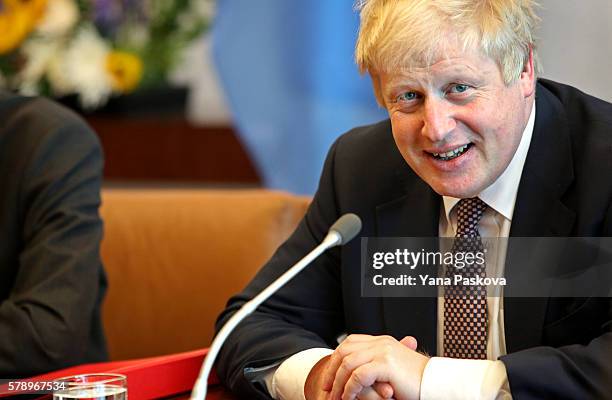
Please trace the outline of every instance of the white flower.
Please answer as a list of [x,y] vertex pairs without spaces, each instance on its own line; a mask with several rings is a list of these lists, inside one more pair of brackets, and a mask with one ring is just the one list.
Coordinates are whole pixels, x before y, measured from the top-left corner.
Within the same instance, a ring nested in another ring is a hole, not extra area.
[[54,73],[59,74],[69,81],[75,92],[79,95],[82,105],[87,108],[94,108],[103,104],[111,94],[111,79],[106,69],[106,62],[110,47],[100,37],[96,31],[90,27],[81,28],[66,50],[62,57],[54,67],[58,69]]
[[72,93],[76,91],[75,85],[68,74],[66,74],[64,63],[65,55],[65,49],[58,49],[58,51],[54,53],[49,61],[47,72],[47,77],[52,91],[55,96],[64,96]]
[[25,59],[25,63],[23,69],[18,73],[19,91],[23,94],[32,95],[39,94],[38,86],[40,81],[47,71],[51,60],[59,50],[61,45],[61,41],[35,37],[25,42],[21,49]]
[[46,11],[42,20],[37,26],[37,30],[40,34],[52,36],[58,36],[66,34],[69,30],[73,28],[78,21],[79,17],[79,11],[77,6],[73,0],[48,0]]

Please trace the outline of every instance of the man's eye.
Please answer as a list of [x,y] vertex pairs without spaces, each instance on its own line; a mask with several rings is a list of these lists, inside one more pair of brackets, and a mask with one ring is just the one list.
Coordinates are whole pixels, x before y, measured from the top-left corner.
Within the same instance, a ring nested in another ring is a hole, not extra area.
[[410,92],[405,92],[398,96],[398,100],[401,101],[410,101],[414,100],[418,98],[418,94],[416,92],[408,91]]
[[469,88],[469,86],[465,84],[456,84],[451,86],[449,92],[452,93],[462,93],[468,90]]

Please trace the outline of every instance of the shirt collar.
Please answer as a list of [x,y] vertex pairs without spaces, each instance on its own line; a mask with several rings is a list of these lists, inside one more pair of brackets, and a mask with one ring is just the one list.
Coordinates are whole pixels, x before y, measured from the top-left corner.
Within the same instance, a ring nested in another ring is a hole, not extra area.
[[[507,167],[497,180],[481,192],[478,196],[483,201],[491,208],[502,215],[511,222],[521,176],[533,133],[535,117],[535,103],[534,101],[527,124],[523,132],[521,140],[517,149],[512,159]],[[453,208],[461,199],[448,196],[443,196],[443,202],[445,214],[448,223],[450,224],[450,213]]]

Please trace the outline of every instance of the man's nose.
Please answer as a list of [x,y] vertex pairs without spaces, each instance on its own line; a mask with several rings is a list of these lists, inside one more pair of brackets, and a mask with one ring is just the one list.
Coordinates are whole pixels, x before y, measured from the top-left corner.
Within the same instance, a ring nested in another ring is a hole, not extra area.
[[423,109],[423,118],[422,135],[426,137],[433,142],[443,141],[448,134],[453,131],[456,126],[456,122],[452,113],[452,106],[442,99],[438,99],[426,98]]

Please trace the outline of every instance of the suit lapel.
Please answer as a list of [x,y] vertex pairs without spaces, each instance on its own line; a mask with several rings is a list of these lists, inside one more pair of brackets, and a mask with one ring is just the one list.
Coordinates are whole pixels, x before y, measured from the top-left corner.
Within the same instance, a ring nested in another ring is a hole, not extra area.
[[538,85],[536,104],[536,118],[532,140],[524,166],[516,201],[511,231],[511,236],[565,236],[569,234],[573,225],[575,214],[563,204],[562,197],[573,180],[573,164],[568,124],[564,110],[560,102],[544,86]]
[[[571,147],[568,124],[564,110],[560,102],[543,85],[538,85],[536,101],[536,118],[532,140],[524,166],[517,196],[510,235],[512,237],[543,237],[568,236],[571,232],[576,214],[562,203],[562,197],[573,179],[573,171]],[[505,324],[507,351],[511,352],[541,344],[543,328],[548,299],[544,287],[541,297],[534,299],[509,297],[504,300]],[[521,269],[520,255],[525,249],[515,249],[511,244],[508,250],[506,275],[509,282],[519,279],[520,274],[525,273]],[[544,250],[533,248],[535,252]]]
[[[402,186],[406,187],[405,195],[387,203],[379,205],[376,210],[377,226],[377,237],[438,237],[440,198],[429,186],[410,171],[411,176],[404,176]],[[436,351],[436,337],[437,303],[435,295],[425,298],[383,298],[382,303],[385,328],[386,332],[398,338],[408,335],[416,337],[419,343],[419,349],[434,355]]]

